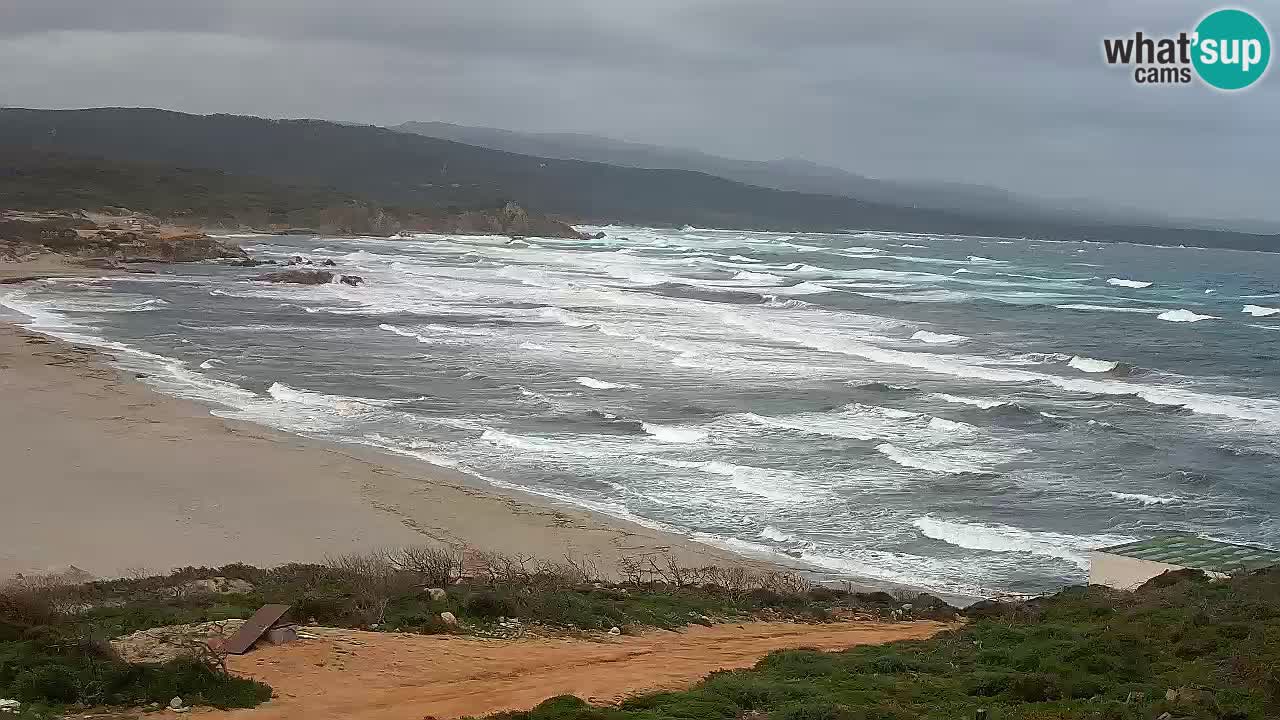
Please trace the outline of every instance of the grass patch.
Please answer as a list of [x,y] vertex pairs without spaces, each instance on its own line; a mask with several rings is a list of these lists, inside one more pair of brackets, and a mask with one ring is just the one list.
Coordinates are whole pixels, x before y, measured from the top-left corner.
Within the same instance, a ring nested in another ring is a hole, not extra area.
[[499,715],[505,720],[684,720],[694,718],[820,720],[965,720],[984,707],[992,720],[1150,720],[1165,713],[1178,720],[1272,720],[1280,716],[1280,568],[1218,583],[1189,572],[1159,579],[1130,594],[1102,588],[1072,588],[1048,598],[976,609],[979,619],[929,640],[861,647],[836,654],[803,649],[773,653],[748,670],[714,673],[688,691],[655,693],[631,698],[617,707],[593,707],[573,698],[555,698],[528,712]]

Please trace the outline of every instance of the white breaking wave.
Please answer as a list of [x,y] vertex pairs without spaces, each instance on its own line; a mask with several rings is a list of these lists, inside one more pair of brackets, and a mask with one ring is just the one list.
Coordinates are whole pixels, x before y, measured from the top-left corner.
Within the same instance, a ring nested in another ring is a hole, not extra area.
[[276,382],[269,387],[267,392],[271,397],[280,402],[300,405],[327,410],[343,416],[352,416],[373,412],[408,400],[378,400],[327,394],[294,388],[282,383]]
[[557,307],[546,307],[539,310],[539,315],[544,318],[557,322],[566,326],[576,328],[592,326],[593,322],[580,317],[570,312]]
[[1079,356],[1073,356],[1068,363],[1069,366],[1083,372],[1094,373],[1099,373],[1113,371],[1119,363]]
[[1158,308],[1143,308],[1121,307],[1108,306],[1089,304],[1063,304],[1054,306],[1061,309],[1127,313],[1144,314],[1158,314],[1164,311]]
[[974,406],[983,409],[989,409],[1009,404],[1005,401],[973,398],[942,393],[936,393],[929,396],[954,404],[961,404]]
[[739,271],[733,276],[733,280],[756,284],[776,285],[786,281],[785,279],[777,275],[771,273],[763,272]]
[[812,501],[817,493],[796,490],[797,474],[788,470],[770,469],[739,465],[718,460],[708,461],[688,461],[657,459],[656,463],[669,467],[695,469],[704,473],[728,478],[732,487],[744,493],[780,502],[799,503]]
[[1111,491],[1109,495],[1117,499],[1136,502],[1144,506],[1176,504],[1184,502],[1184,498],[1177,496],[1156,496],[1137,493],[1128,493]]
[[1254,305],[1245,305],[1242,311],[1256,317],[1263,317],[1280,314],[1280,308],[1273,308]]
[[1107,283],[1114,286],[1137,289],[1141,289],[1150,287],[1154,283],[1145,281],[1138,281],[1130,279],[1118,278],[1108,278]]
[[1157,319],[1172,322],[1185,322],[1190,323],[1210,319],[1218,319],[1218,316],[1201,315],[1186,309],[1179,309],[1162,312],[1157,317]]
[[980,462],[993,459],[989,454],[970,450],[908,450],[889,443],[882,443],[874,448],[900,466],[947,474],[983,473],[990,470]]
[[754,263],[759,263],[763,261],[757,259],[741,255],[731,255],[729,259],[739,262]]
[[596,389],[613,389],[633,387],[634,386],[609,382],[597,379],[587,376],[580,376],[575,378],[575,382],[589,388]]
[[771,525],[766,525],[764,529],[759,533],[759,536],[771,540],[778,542],[789,542],[795,540],[795,536],[784,532]]
[[212,369],[216,365],[224,364],[222,360],[214,358],[212,358],[203,362],[199,365],[199,369]]
[[1006,525],[962,522],[946,520],[925,516],[914,520],[912,524],[925,536],[967,549],[997,552],[1022,553],[1067,560],[1085,569],[1089,567],[1087,550],[1132,541],[1132,537],[1103,535],[1093,536],[1081,536],[1039,531],[1031,531]]
[[707,439],[708,435],[705,431],[687,427],[662,425],[651,423],[642,423],[642,430],[651,435],[661,442],[686,444],[701,442]]
[[1180,406],[1198,413],[1257,421],[1280,425],[1280,402],[1275,400],[1206,393],[1173,386],[1141,384],[1120,380],[1098,380],[1054,375],[1013,368],[978,365],[953,357],[883,348],[843,335],[810,330],[806,332],[792,331],[777,324],[761,325],[732,313],[722,313],[724,321],[762,336],[782,340],[819,350],[844,354],[878,363],[914,368],[952,376],[1013,383],[1045,383],[1074,392],[1113,395],[1136,395],[1153,404]]
[[912,340],[933,344],[950,344],[959,343],[969,340],[967,336],[955,334],[934,333],[929,331],[921,330],[914,333],[911,337]]

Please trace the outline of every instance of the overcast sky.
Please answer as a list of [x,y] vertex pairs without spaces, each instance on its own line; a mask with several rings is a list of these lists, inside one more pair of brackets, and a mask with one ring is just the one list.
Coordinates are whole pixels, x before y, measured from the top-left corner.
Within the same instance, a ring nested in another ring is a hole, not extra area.
[[[0,22],[0,104],[31,107],[150,106],[200,113],[227,112],[276,117],[311,117],[384,124],[429,119],[530,131],[580,131],[760,160],[791,155],[873,176],[974,182],[1050,197],[1092,198],[1183,215],[1279,219],[1280,73],[1272,71],[1251,89],[1228,95],[1200,86],[1139,87],[1128,71],[1102,63],[1102,37],[1188,30],[1216,4],[1183,0],[784,0],[4,0]],[[1280,3],[1244,3],[1273,29],[1280,27]]]

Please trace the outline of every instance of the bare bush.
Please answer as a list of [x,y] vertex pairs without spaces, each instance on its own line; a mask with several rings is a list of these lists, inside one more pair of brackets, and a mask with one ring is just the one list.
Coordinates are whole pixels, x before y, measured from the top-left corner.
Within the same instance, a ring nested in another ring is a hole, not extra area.
[[785,571],[775,571],[766,573],[760,577],[759,583],[761,588],[774,591],[783,594],[798,595],[807,593],[813,586],[812,582],[805,578],[794,573]]
[[83,608],[84,599],[82,586],[62,577],[54,576],[18,577],[0,586],[0,615],[22,624],[34,626],[51,624],[60,618],[75,613]]
[[349,582],[352,589],[352,611],[366,625],[381,623],[391,599],[408,592],[413,588],[413,576],[399,569],[389,558],[390,552],[381,550],[368,553],[354,553],[326,558],[326,564]]
[[436,587],[446,587],[458,581],[463,575],[463,552],[460,548],[450,547],[410,546],[389,551],[386,556],[389,562],[399,570],[416,575],[419,583]]

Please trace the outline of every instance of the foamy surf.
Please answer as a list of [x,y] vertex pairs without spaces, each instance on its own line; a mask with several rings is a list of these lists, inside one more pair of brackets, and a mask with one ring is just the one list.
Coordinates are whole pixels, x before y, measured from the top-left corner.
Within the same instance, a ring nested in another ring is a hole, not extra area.
[[659,441],[664,443],[687,444],[703,442],[707,439],[708,435],[705,431],[687,427],[663,425],[648,422],[642,424],[642,429]]
[[1089,567],[1087,550],[1132,541],[1133,537],[1113,535],[1079,536],[1053,532],[1035,531],[994,523],[980,523],[946,520],[929,516],[914,519],[912,525],[924,536],[966,549],[1002,553],[1022,553],[1066,560],[1084,569]]
[[1077,355],[1072,357],[1068,364],[1071,367],[1086,373],[1103,373],[1112,371],[1117,368],[1118,363],[1109,361],[1095,359]]
[[1274,308],[1255,305],[1245,305],[1242,311],[1256,317],[1265,317],[1280,314],[1280,308]]
[[921,342],[932,344],[955,344],[967,341],[969,337],[956,334],[937,333],[921,330],[912,334],[911,339]]
[[1107,280],[1107,284],[1114,286],[1135,289],[1144,289],[1152,286],[1153,282],[1112,277]]
[[592,389],[602,390],[626,388],[634,388],[634,385],[615,383],[601,380],[587,376],[580,376],[573,379],[579,384]]
[[1133,502],[1145,506],[1149,506],[1179,504],[1185,502],[1184,498],[1177,496],[1159,496],[1137,493],[1130,493],[1111,491],[1108,494],[1112,497],[1119,500]]
[[1199,314],[1186,309],[1179,309],[1162,312],[1158,315],[1157,319],[1171,322],[1190,323],[1219,318],[1216,316]]

